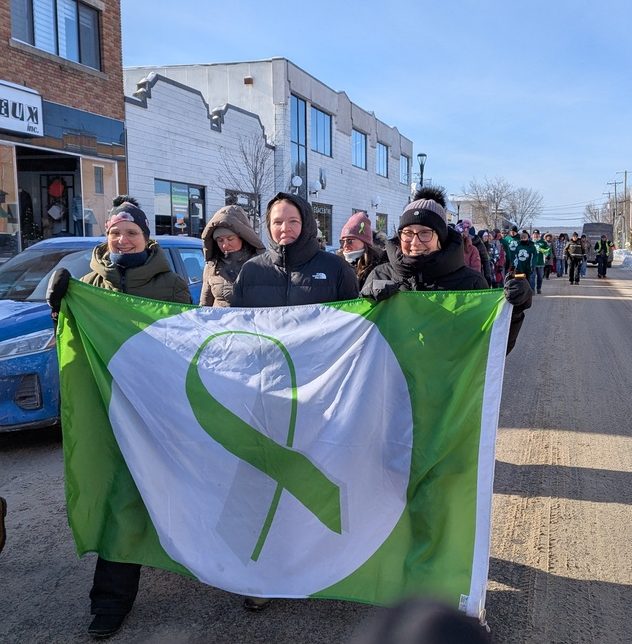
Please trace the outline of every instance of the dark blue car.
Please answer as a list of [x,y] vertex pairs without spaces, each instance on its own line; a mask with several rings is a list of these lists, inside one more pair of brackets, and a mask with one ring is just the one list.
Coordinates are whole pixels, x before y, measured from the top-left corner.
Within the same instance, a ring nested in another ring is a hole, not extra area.
[[[50,310],[44,300],[49,277],[53,270],[65,266],[75,278],[88,274],[92,248],[104,239],[92,237],[59,237],[38,242],[0,266],[0,432],[55,425],[59,419],[59,385],[56,349]],[[184,236],[157,236],[156,240],[163,249],[173,269],[187,280],[194,302],[199,302],[204,264],[202,240]]]

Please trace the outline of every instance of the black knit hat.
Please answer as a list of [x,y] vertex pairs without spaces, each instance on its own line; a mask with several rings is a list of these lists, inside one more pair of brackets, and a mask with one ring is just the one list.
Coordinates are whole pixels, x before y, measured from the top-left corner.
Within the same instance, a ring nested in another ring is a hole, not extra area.
[[398,232],[408,225],[422,225],[432,229],[436,232],[439,240],[443,245],[446,242],[448,234],[445,209],[436,201],[428,199],[420,199],[407,205],[401,216],[398,228]]
[[106,233],[110,227],[121,221],[126,221],[134,223],[140,227],[145,237],[149,239],[150,233],[149,224],[146,215],[140,208],[129,202],[125,202],[112,210],[110,217],[105,224]]

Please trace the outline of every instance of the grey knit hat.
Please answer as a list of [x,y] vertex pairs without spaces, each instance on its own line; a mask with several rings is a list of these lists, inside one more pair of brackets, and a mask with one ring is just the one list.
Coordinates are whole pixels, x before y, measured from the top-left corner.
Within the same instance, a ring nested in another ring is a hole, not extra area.
[[428,199],[420,199],[407,205],[400,218],[398,229],[399,233],[405,226],[417,224],[429,227],[435,231],[440,242],[444,244],[447,239],[448,233],[445,209],[435,201]]

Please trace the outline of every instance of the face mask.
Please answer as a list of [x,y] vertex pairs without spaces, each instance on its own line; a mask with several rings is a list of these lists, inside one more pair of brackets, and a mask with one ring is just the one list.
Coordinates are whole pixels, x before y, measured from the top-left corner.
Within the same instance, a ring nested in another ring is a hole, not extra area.
[[364,249],[361,249],[361,250],[349,252],[343,252],[344,257],[345,259],[348,263],[352,263],[360,258],[364,253]]

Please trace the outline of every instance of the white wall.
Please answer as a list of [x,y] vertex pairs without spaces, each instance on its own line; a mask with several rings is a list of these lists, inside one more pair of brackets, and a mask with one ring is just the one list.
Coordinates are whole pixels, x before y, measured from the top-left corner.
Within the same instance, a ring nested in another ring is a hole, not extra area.
[[[126,113],[129,193],[138,199],[146,213],[154,233],[154,178],[204,186],[206,202],[206,222],[225,202],[225,189],[237,188],[220,179],[223,155],[233,155],[238,159],[239,137],[260,136],[265,143],[265,134],[257,116],[229,106],[225,109],[221,131],[212,130],[208,107],[199,92],[185,88],[159,78],[151,87],[144,106],[141,100],[126,100]],[[264,204],[273,195],[264,195],[262,200]]]
[[[400,153],[409,156],[412,171],[413,144],[396,129],[382,122],[373,114],[352,103],[344,92],[334,90],[283,57],[269,60],[239,63],[128,68],[124,70],[126,96],[136,91],[136,83],[150,73],[155,72],[197,89],[203,94],[211,109],[227,102],[259,115],[269,139],[275,146],[275,190],[288,191],[291,176],[289,103],[292,92],[307,102],[307,146],[308,184],[318,178],[322,167],[327,173],[327,186],[317,196],[311,195],[310,200],[333,205],[332,243],[336,244],[342,227],[354,209],[366,209],[374,225],[376,212],[388,214],[388,234],[396,224],[409,196],[409,184],[401,184],[399,180]],[[310,150],[310,108],[311,104],[332,115],[332,158]],[[367,134],[367,171],[356,168],[351,165],[351,131],[355,128]],[[389,147],[389,177],[385,178],[375,174],[375,153],[378,140]],[[380,196],[380,204],[377,209],[370,206],[373,196]],[[246,77],[252,78],[252,84],[243,83]]]

